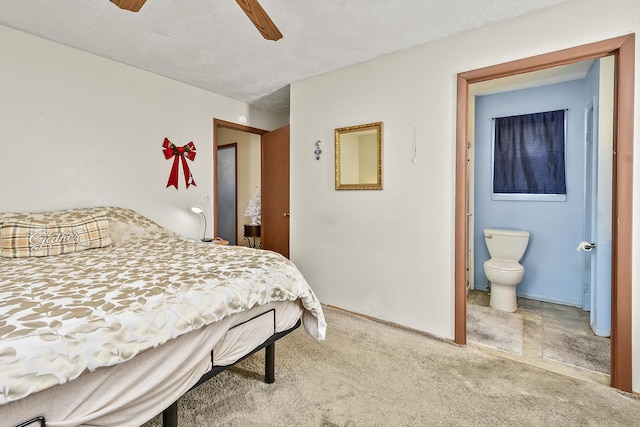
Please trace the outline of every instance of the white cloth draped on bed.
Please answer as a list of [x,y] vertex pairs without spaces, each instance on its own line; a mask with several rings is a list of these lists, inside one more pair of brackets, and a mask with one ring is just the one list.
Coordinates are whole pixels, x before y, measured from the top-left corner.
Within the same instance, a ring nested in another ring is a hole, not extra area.
[[[326,326],[319,301],[295,265],[280,255],[269,251],[218,245],[189,240],[160,227],[131,211],[114,208],[102,208],[106,210],[113,244],[107,247],[53,256],[30,258],[0,258],[0,405],[75,379],[87,372],[128,361],[138,354],[159,346],[175,338],[254,307],[277,301],[300,301],[304,310],[303,323],[306,331],[316,339],[323,339]],[[8,216],[0,215],[0,222]]]

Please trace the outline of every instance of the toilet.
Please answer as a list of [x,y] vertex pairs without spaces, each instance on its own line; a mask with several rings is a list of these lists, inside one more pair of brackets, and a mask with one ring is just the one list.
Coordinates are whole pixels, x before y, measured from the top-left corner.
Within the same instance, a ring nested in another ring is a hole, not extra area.
[[519,262],[528,246],[529,232],[518,230],[496,229],[484,229],[484,235],[486,244],[491,258],[484,263],[484,272],[491,285],[490,306],[495,309],[508,312],[516,312],[517,306],[516,287],[522,279],[524,272],[524,268]]

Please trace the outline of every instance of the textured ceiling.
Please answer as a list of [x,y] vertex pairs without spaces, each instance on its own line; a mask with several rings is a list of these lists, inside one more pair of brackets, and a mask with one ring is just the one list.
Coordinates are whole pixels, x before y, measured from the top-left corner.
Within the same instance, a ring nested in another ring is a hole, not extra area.
[[264,40],[234,0],[148,0],[138,14],[122,10],[106,0],[0,0],[0,24],[10,27],[149,71],[238,100],[287,115],[289,111],[289,85],[295,82],[460,32],[564,2],[569,0],[260,0],[261,4],[284,35],[278,42]]

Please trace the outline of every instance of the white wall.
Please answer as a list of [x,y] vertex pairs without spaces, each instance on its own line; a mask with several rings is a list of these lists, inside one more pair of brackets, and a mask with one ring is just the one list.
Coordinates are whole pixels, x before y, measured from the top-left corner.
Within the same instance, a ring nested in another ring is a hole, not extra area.
[[[456,78],[457,73],[640,31],[640,4],[635,0],[585,0],[565,3],[519,18],[475,30],[291,85],[291,255],[323,302],[432,333],[450,339],[454,337],[454,203],[455,181]],[[333,129],[375,121],[384,121],[384,191],[334,191]],[[640,234],[634,233],[633,325],[640,324],[639,258]],[[640,328],[633,328],[633,389],[640,392]],[[637,145],[640,126],[639,83],[636,73],[635,138]],[[323,157],[317,162],[312,155],[314,141],[322,140]],[[412,162],[412,135],[414,126],[416,130],[417,163]],[[637,155],[634,166],[636,194],[640,194],[638,179],[640,164]],[[634,229],[640,227],[639,215],[635,214]],[[635,213],[640,199],[634,198]]]
[[[0,166],[0,211],[37,211],[88,206],[116,205],[135,209],[163,225],[190,237],[198,237],[201,219],[186,210],[192,204],[202,205],[208,216],[212,216],[213,170],[213,117],[234,122],[242,115],[247,115],[250,127],[272,130],[288,123],[288,118],[251,107],[243,103],[162,77],[0,26],[0,146],[2,162]],[[179,189],[166,187],[173,159],[166,160],[161,151],[165,136],[178,146],[193,141],[197,149],[196,159],[189,164],[197,185],[186,190],[181,168]],[[209,198],[209,202],[202,203],[203,196]]]

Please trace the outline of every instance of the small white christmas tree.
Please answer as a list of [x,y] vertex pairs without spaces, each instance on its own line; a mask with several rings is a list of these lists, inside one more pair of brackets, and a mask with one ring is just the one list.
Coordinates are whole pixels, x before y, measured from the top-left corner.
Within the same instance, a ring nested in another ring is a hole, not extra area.
[[245,217],[251,217],[251,225],[259,225],[261,222],[261,201],[260,196],[258,192],[258,188],[257,186],[254,195],[249,202],[244,214]]

